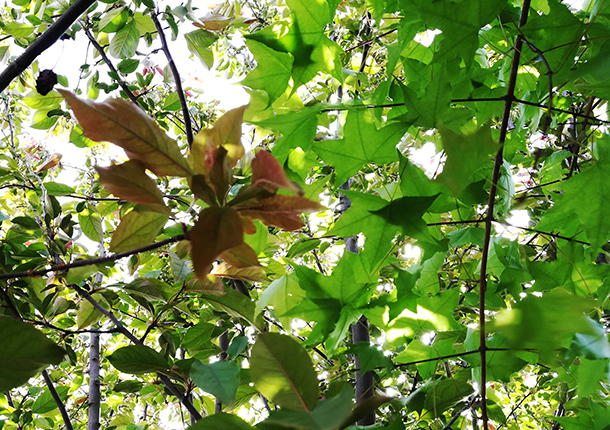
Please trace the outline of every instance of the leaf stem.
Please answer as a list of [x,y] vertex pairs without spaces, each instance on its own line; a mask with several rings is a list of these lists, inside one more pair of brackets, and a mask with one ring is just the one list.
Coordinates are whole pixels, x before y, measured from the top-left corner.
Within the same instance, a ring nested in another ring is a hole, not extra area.
[[191,120],[189,111],[182,85],[180,76],[168,46],[164,32],[156,13],[151,13],[151,17],[154,23],[160,38],[162,49],[166,57],[174,79],[178,96],[183,113],[186,136],[189,148],[191,147],[193,140],[193,134]]

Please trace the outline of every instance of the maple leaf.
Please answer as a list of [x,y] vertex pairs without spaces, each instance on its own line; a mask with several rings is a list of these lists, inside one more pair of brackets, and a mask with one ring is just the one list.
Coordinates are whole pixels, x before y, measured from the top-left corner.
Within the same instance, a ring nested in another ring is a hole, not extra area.
[[383,164],[397,161],[397,155],[396,146],[404,134],[405,126],[401,124],[388,125],[378,130],[374,123],[373,112],[366,110],[353,110],[348,113],[345,125],[343,140],[325,141],[315,142],[313,146],[314,150],[326,163],[335,167],[336,177],[335,185],[339,186],[357,173],[367,163]]

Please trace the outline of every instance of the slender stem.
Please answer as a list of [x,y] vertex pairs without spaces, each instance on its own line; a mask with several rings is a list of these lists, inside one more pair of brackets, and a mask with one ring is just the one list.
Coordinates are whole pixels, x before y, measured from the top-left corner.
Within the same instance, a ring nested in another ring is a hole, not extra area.
[[[520,33],[516,39],[504,107],[499,139],[500,148],[497,153],[495,158],[489,194],[487,213],[485,219],[485,230],[481,261],[479,284],[479,347],[481,366],[480,392],[481,398],[481,416],[484,430],[488,428],[488,420],[486,390],[487,377],[486,360],[487,353],[485,319],[485,295],[487,284],[487,268],[491,239],[492,223],[494,219],[494,207],[498,181],[500,177],[500,169],[503,163],[503,153],[504,145],[508,131],[512,104],[513,103],[523,42],[523,38]],[[524,26],[527,21],[531,0],[524,0],[519,26]]]
[[137,104],[137,98],[122,79],[120,79],[119,71],[115,67],[112,62],[106,54],[103,48],[97,41],[87,26],[83,26],[86,35],[89,39],[91,43],[98,52],[110,70],[117,75],[117,82],[121,87],[131,101]]
[[151,13],[151,18],[152,18],[160,38],[162,49],[168,61],[175,83],[178,96],[182,109],[187,140],[189,147],[192,145],[193,139],[193,134],[191,121],[189,112],[179,73],[169,49],[163,29],[156,13]]
[[51,272],[56,272],[68,270],[72,268],[81,267],[110,262],[118,260],[129,256],[156,249],[168,244],[187,239],[184,233],[173,237],[138,248],[120,253],[115,254],[105,257],[94,258],[75,261],[71,263],[54,265],[48,268],[31,271],[16,272],[0,274],[0,280],[16,279],[20,278],[41,276]]
[[74,4],[69,7],[57,20],[20,55],[17,59],[8,65],[0,75],[0,92],[4,91],[13,80],[18,76],[43,52],[53,45],[78,18],[81,15],[96,1],[94,0],[77,0]]

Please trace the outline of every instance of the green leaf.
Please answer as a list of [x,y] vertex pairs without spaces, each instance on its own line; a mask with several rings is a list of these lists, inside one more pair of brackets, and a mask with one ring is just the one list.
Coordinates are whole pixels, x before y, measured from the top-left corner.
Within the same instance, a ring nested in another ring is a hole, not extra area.
[[[604,215],[606,210],[610,209],[609,201],[605,197],[610,190],[610,185],[607,180],[610,170],[610,150],[608,146],[610,142],[610,137],[606,135],[595,146],[595,152],[596,162],[587,168],[583,168],[581,173],[570,178],[565,184],[563,194],[555,204],[554,213],[564,214],[569,217],[576,215],[586,235],[588,241],[595,250],[607,242],[607,238],[610,234],[610,219]],[[584,200],[587,204],[581,204]]]
[[31,35],[35,31],[35,27],[30,25],[21,23],[14,22],[10,22],[2,27],[3,32],[5,32],[16,38],[25,38]]
[[316,129],[321,108],[318,104],[317,106],[310,107],[280,115],[260,121],[255,122],[256,125],[278,132],[282,135],[273,148],[272,153],[280,163],[284,163],[292,149],[301,148],[306,151],[310,149],[316,135]]
[[134,393],[138,392],[143,388],[143,383],[139,381],[135,380],[129,380],[127,381],[123,381],[115,384],[112,390],[115,392]]
[[0,337],[2,341],[2,348],[0,352],[0,366],[3,370],[0,374],[0,392],[4,392],[27,383],[28,379],[36,375],[50,365],[56,365],[61,362],[65,354],[64,350],[59,347],[42,333],[29,324],[4,316],[0,316]]
[[55,182],[46,182],[44,185],[47,191],[48,195],[55,196],[63,196],[75,193],[75,189],[67,185]]
[[492,155],[496,153],[498,146],[492,139],[489,127],[484,126],[472,134],[466,135],[459,134],[441,127],[441,134],[444,148],[447,158],[443,171],[438,177],[438,181],[447,185],[454,197],[459,197],[469,185],[489,176],[489,170],[492,165]]
[[335,183],[337,187],[341,185],[360,170],[365,164],[370,163],[384,164],[397,161],[397,155],[396,146],[406,131],[405,127],[400,124],[387,125],[378,130],[375,124],[375,118],[372,111],[363,109],[349,111],[346,121],[343,140],[314,142],[314,151],[328,164],[335,167],[336,175]]
[[63,97],[56,91],[52,91],[44,96],[40,94],[36,91],[32,91],[26,95],[21,99],[27,106],[33,109],[49,111],[60,107]]
[[203,29],[199,29],[185,34],[189,51],[199,58],[203,64],[209,68],[213,67],[214,59],[213,51],[210,47],[215,43],[218,38],[218,36],[211,32]]
[[274,403],[283,408],[307,411],[308,412],[314,409],[318,402],[319,395],[318,380],[308,353],[297,341],[290,337],[276,333],[267,332],[259,334],[257,341],[253,347],[250,360],[250,373],[252,380],[259,391]]
[[404,197],[394,200],[381,209],[370,212],[382,218],[389,223],[400,227],[404,235],[416,237],[427,237],[427,223],[423,221],[422,217],[435,200],[436,196],[431,197]]
[[126,75],[133,72],[138,68],[139,64],[139,60],[135,59],[125,59],[117,64],[117,68],[122,74]]
[[140,345],[131,345],[117,350],[111,355],[107,357],[114,367],[120,371],[125,373],[136,374],[160,372],[167,372],[169,367],[167,360],[159,353],[148,346]]
[[214,307],[232,316],[244,319],[250,324],[260,330],[263,328],[263,320],[261,315],[255,313],[255,303],[248,297],[230,288],[225,288],[225,295],[221,296],[208,294],[203,294],[202,298],[209,302]]
[[221,412],[203,418],[193,425],[188,427],[187,430],[229,430],[227,429],[236,430],[255,430],[254,428],[235,415],[226,414]]
[[262,43],[252,40],[246,40],[247,45],[257,62],[257,66],[253,71],[248,74],[246,79],[240,83],[249,88],[262,90],[266,92],[269,97],[268,104],[270,105],[285,92],[290,79],[294,60],[292,54],[277,51],[268,47]]
[[192,271],[191,267],[187,261],[180,259],[176,253],[170,250],[168,253],[169,257],[171,271],[174,278],[174,282],[181,283],[185,281],[188,276]]
[[149,210],[144,207],[140,210],[135,209],[123,216],[119,225],[112,235],[109,249],[113,252],[121,252],[130,250],[150,244],[157,236],[168,220],[168,215],[154,211]]
[[552,357],[553,353],[557,348],[570,346],[565,341],[567,335],[568,342],[577,333],[596,334],[584,313],[590,311],[595,305],[594,299],[574,296],[562,288],[556,288],[540,297],[529,295],[515,304],[511,310],[504,310],[499,313],[494,324],[494,328],[501,331],[506,335],[508,343],[515,348],[533,348],[545,359]]
[[[32,412],[38,414],[44,414],[53,410],[57,408],[57,405],[50,392],[48,388],[44,388],[46,389],[37,397],[35,402],[31,407]],[[57,386],[55,388],[62,402],[66,401],[70,387],[64,386]]]
[[92,207],[88,207],[86,211],[78,214],[79,223],[81,230],[87,237],[95,242],[102,242],[104,237],[102,226],[101,219],[98,213]]
[[112,57],[123,59],[128,59],[134,56],[138,45],[140,36],[136,22],[133,19],[119,30],[113,38],[110,43],[108,52]]
[[222,361],[213,363],[209,365],[205,364],[199,360],[195,360],[191,366],[190,377],[196,385],[204,391],[213,395],[222,403],[228,405],[232,405],[240,383],[240,368],[234,361]]
[[305,292],[300,288],[296,273],[292,273],[274,281],[264,290],[256,304],[256,308],[255,312],[258,316],[266,306],[273,306],[274,311],[277,316],[284,327],[289,327],[292,320],[290,317],[281,317],[288,311],[292,309],[302,301],[305,297]]

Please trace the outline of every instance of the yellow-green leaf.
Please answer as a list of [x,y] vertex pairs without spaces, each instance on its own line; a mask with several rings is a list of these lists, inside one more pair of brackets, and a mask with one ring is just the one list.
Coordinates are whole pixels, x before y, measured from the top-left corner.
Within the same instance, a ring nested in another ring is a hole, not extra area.
[[175,140],[166,135],[153,119],[134,104],[122,99],[113,99],[100,103],[79,99],[69,92],[64,90],[58,90],[63,96],[71,107],[84,130],[84,136],[96,141],[109,141],[123,148],[130,159],[139,161],[148,169],[158,176],[177,176],[186,177],[192,173]]
[[188,157],[189,163],[193,171],[198,174],[205,174],[213,167],[217,150],[222,146],[227,150],[226,162],[230,167],[234,167],[238,160],[245,155],[245,151],[241,142],[241,128],[243,119],[243,115],[247,105],[229,111],[216,121],[212,129],[202,129],[197,135],[194,140]]
[[113,234],[110,246],[110,251],[115,252],[123,252],[150,244],[156,237],[161,229],[168,220],[168,215],[150,210],[145,210],[148,208],[143,208],[140,210],[133,210],[123,217],[118,227]]

